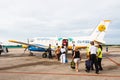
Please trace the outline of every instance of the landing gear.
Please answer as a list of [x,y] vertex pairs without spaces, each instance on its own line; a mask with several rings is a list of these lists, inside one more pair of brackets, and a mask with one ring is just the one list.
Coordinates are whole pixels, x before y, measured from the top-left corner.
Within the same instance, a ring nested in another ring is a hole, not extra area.
[[[45,52],[42,54],[42,58],[47,58],[47,54],[49,53]],[[29,56],[35,56],[30,50],[29,54],[30,52]]]
[[46,52],[42,54],[42,58],[47,58],[47,52]]
[[34,56],[32,52],[30,52],[29,56]]
[[4,50],[0,50],[0,56],[1,54],[3,51]]

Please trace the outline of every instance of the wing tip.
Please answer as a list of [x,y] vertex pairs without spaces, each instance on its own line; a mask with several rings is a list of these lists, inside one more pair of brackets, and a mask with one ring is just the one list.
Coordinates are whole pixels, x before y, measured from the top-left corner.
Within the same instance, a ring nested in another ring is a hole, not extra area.
[[10,42],[16,42],[16,40],[7,40]]

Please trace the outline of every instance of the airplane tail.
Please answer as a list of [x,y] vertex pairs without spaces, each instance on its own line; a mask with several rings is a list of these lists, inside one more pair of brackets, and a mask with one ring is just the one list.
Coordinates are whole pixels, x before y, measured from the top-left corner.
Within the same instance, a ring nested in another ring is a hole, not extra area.
[[103,43],[105,43],[105,41],[103,40],[106,32],[109,24],[111,21],[112,20],[104,20],[100,22],[100,23],[93,32],[90,37],[92,37],[90,38],[96,42]]

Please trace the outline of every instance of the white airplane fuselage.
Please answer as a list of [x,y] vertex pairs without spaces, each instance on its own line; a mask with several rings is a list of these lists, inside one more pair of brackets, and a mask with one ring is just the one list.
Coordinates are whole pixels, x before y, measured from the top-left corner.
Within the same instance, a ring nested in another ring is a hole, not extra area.
[[91,37],[90,39],[90,36],[86,37],[68,37],[70,38],[64,37],[60,38],[54,37],[37,37],[30,40],[30,44],[38,44],[46,46],[50,46],[48,45],[51,44],[53,49],[54,48],[56,47],[56,44],[58,44],[58,46],[62,46],[64,44],[64,40],[67,40],[67,46],[70,50],[72,48],[73,44],[77,47],[80,48],[85,47],[91,42],[89,41],[93,41]]

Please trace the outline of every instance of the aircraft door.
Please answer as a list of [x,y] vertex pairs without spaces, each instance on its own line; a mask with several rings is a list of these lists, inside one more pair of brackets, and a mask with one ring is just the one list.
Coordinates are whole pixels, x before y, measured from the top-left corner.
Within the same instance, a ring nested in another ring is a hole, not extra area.
[[67,48],[68,44],[68,39],[63,39],[62,41],[62,45],[66,46]]

